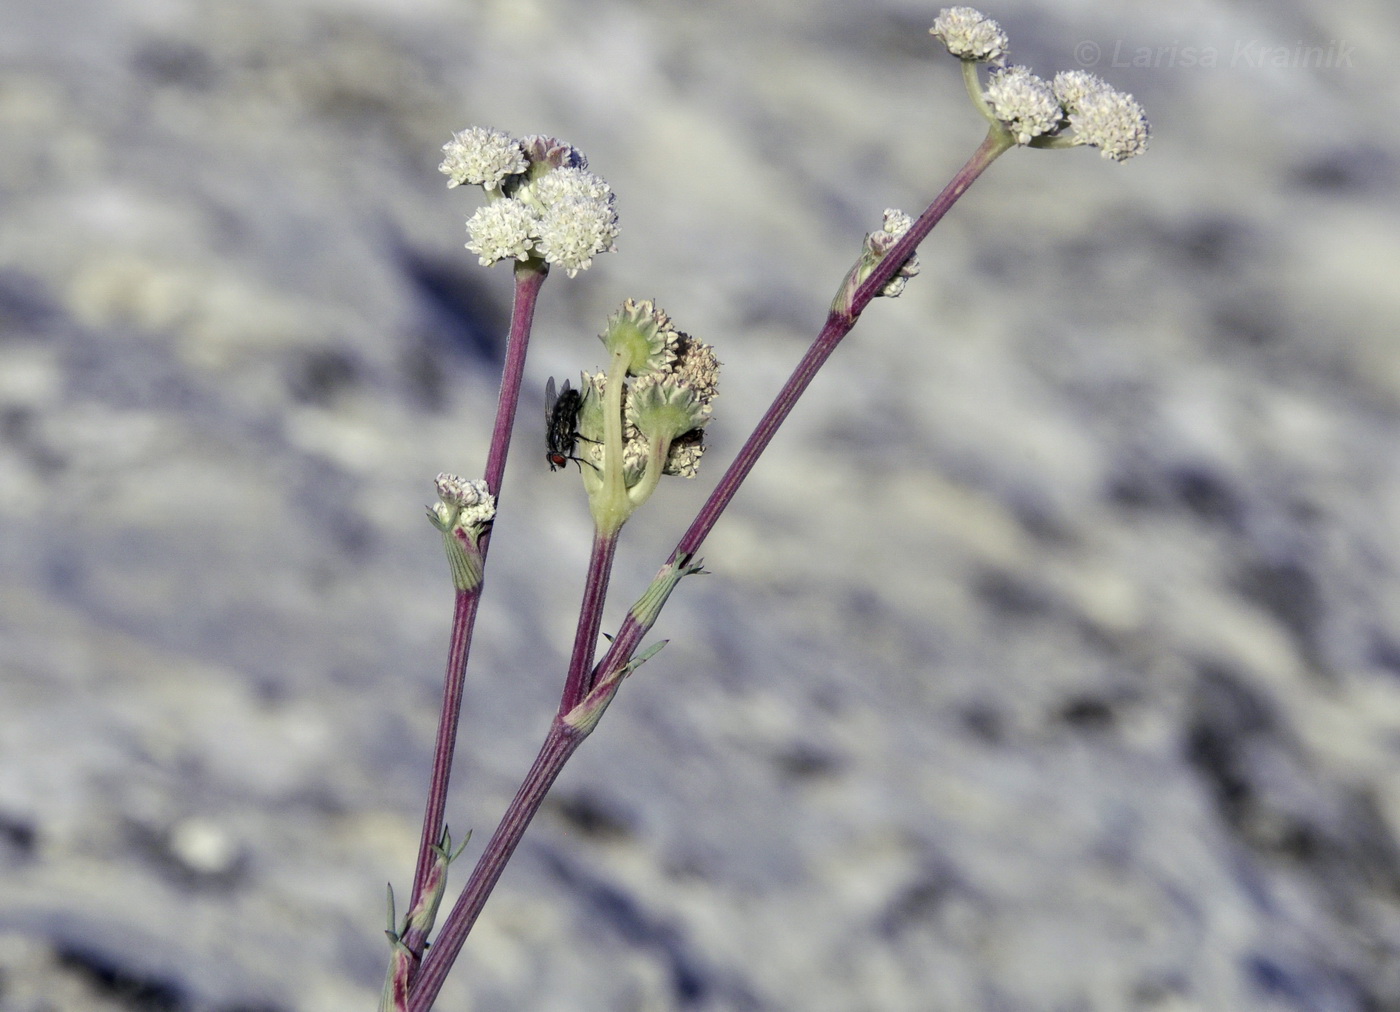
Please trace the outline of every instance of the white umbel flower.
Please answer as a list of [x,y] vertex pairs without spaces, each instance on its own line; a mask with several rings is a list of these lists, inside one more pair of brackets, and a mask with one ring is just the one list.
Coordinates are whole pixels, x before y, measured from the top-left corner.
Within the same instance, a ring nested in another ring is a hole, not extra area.
[[507,176],[524,172],[529,165],[520,143],[502,131],[480,127],[471,127],[454,135],[451,141],[443,146],[444,158],[438,169],[449,177],[448,188],[468,184],[482,185],[487,191],[496,190]]
[[1036,137],[1054,130],[1060,123],[1063,111],[1050,85],[1023,66],[1014,66],[992,73],[985,90],[985,97],[994,115],[1005,124],[1020,145],[1025,145]]
[[508,198],[493,201],[478,209],[466,223],[469,239],[465,246],[479,256],[479,262],[483,267],[505,259],[525,260],[535,244],[534,234],[538,224],[538,213],[519,200]]
[[1006,54],[1009,44],[1008,37],[998,23],[972,8],[960,6],[941,10],[929,32],[941,40],[952,54],[966,61],[998,63]]
[[607,200],[612,198],[612,188],[600,177],[584,168],[578,167],[565,167],[545,173],[532,183],[530,189],[534,197],[544,206],[573,198],[581,198],[597,200]]
[[466,221],[470,238],[466,247],[476,253],[483,267],[507,259],[522,261],[540,260],[560,267],[572,277],[591,265],[593,256],[615,249],[614,241],[619,231],[613,191],[605,181],[586,169],[587,161],[581,152],[559,139],[535,134],[518,141],[501,131],[473,126],[456,134],[444,148],[445,157],[439,167],[449,178],[449,187],[467,184],[481,185],[487,192],[489,202]]
[[1130,95],[1105,86],[1102,90],[1084,95],[1069,112],[1069,119],[1075,142],[1100,148],[1102,157],[1120,162],[1145,152],[1150,134],[1150,127],[1141,105]]
[[616,249],[613,241],[618,233],[617,217],[611,198],[601,199],[574,195],[553,203],[541,214],[537,225],[535,249],[548,263],[562,267],[572,278],[591,265],[593,256]]
[[1052,80],[1052,90],[1066,112],[1074,113],[1086,97],[1111,89],[1109,85],[1095,74],[1082,70],[1073,70],[1058,72]]

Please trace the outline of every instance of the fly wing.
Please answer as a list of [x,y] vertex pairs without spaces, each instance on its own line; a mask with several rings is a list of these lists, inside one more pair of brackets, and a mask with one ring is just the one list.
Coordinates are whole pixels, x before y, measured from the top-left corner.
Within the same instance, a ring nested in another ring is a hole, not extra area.
[[558,396],[554,379],[551,375],[548,379],[546,387],[546,417],[547,427],[552,426],[555,406]]

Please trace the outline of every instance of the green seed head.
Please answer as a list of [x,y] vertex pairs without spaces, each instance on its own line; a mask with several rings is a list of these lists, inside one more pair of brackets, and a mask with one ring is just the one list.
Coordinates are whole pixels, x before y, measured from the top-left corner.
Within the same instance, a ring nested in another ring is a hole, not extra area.
[[639,375],[668,369],[675,360],[676,346],[680,336],[672,327],[668,316],[650,300],[635,301],[630,299],[608,320],[608,326],[601,339],[610,354],[623,356],[628,374]]

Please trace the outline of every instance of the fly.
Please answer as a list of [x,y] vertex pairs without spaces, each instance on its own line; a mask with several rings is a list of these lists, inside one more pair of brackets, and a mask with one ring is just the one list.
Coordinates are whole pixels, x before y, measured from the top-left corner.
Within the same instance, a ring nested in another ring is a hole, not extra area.
[[571,388],[569,381],[565,380],[561,389],[556,391],[555,381],[551,376],[546,385],[546,426],[547,458],[551,471],[564,467],[570,460],[581,464],[583,460],[575,455],[575,447],[580,436],[577,430],[578,417],[583,401],[583,392]]

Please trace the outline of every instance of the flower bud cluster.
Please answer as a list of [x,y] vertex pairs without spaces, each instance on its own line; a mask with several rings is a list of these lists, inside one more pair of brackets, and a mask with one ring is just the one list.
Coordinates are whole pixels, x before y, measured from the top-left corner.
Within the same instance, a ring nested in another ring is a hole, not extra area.
[[429,508],[430,517],[440,530],[447,531],[455,527],[470,528],[478,532],[494,519],[495,511],[495,497],[490,493],[486,482],[482,480],[466,480],[447,472],[437,475],[435,483],[440,502]]
[[[913,224],[913,219],[903,211],[896,209],[885,209],[882,229],[867,235],[865,242],[865,257],[870,263],[870,270],[883,259]],[[886,297],[896,297],[902,293],[908,278],[917,276],[920,266],[917,255],[910,255],[895,275],[884,287],[879,294]]]
[[482,186],[489,201],[467,220],[468,249],[477,254],[483,267],[505,259],[524,261],[532,257],[565,270],[571,277],[590,266],[595,255],[613,250],[618,228],[614,194],[606,182],[588,170],[583,153],[554,137],[532,136],[517,140],[504,132],[475,126],[456,134],[445,146],[439,170],[448,176],[448,187],[469,184]]
[[711,417],[712,403],[718,392],[719,362],[712,347],[676,329],[666,313],[649,300],[629,300],[610,319],[601,339],[611,358],[608,368],[582,376],[584,398],[579,417],[579,433],[583,440],[584,480],[597,514],[601,505],[610,516],[628,514],[651,495],[662,474],[695,477],[704,448],[703,429]]
[[[929,31],[963,62],[974,103],[1017,144],[1044,147],[1090,146],[1099,148],[1103,157],[1121,161],[1146,151],[1150,129],[1142,107],[1130,95],[1116,90],[1095,75],[1084,71],[1061,72],[1049,83],[1022,66],[1003,67],[1009,47],[1007,36],[998,23],[970,7],[955,7],[942,10]],[[978,83],[973,65],[984,62],[1001,68],[991,73],[985,88]]]
[[452,474],[441,473],[435,482],[440,501],[428,509],[428,519],[442,533],[454,584],[458,591],[468,591],[480,586],[482,574],[481,538],[494,518],[496,509],[495,500],[484,480],[466,480]]
[[[899,209],[885,209],[882,228],[866,235],[860,257],[845,278],[832,303],[832,312],[842,316],[853,313],[856,293],[904,235],[913,226],[913,218]],[[876,295],[894,298],[901,294],[909,278],[919,274],[920,265],[916,254],[910,254]]]

